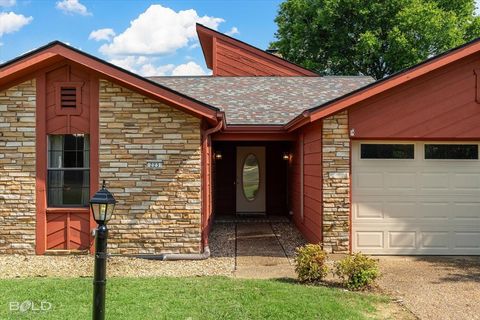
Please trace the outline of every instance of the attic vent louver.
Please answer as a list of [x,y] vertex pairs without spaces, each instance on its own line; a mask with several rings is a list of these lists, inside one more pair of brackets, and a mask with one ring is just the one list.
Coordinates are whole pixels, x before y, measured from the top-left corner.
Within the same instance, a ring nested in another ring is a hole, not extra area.
[[61,96],[61,108],[76,108],[77,106],[77,88],[75,87],[62,87],[60,92]]

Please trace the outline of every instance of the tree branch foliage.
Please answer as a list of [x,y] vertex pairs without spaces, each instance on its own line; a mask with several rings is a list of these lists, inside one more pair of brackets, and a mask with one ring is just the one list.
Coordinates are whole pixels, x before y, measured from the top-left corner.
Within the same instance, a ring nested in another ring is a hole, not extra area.
[[376,79],[380,79],[480,36],[480,20],[475,14],[475,0],[287,0],[281,4],[275,21],[279,27],[276,36],[277,40],[271,46],[277,48],[284,58],[324,75],[369,75]]

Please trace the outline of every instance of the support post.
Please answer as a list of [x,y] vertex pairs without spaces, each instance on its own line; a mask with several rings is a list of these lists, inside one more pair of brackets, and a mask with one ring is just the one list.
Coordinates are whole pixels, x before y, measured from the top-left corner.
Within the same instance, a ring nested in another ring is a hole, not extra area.
[[108,235],[108,230],[106,225],[102,224],[96,229],[95,250],[94,277],[93,284],[94,288],[93,293],[93,305],[92,320],[105,320],[105,306],[106,284],[107,239]]

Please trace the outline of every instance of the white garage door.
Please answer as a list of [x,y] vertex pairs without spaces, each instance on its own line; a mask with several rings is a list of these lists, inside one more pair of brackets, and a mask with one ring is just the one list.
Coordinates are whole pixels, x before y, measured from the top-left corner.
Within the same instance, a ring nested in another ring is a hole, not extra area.
[[353,142],[352,149],[352,224],[353,250],[371,254],[429,254],[452,255],[480,255],[480,165],[477,142],[376,142]]

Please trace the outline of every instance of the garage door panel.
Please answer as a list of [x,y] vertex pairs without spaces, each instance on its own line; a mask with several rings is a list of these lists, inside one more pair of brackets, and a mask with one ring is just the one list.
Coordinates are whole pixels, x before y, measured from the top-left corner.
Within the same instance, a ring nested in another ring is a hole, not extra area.
[[463,249],[480,249],[480,232],[474,231],[470,231],[472,232],[456,232],[454,236],[455,246],[456,248]]
[[360,191],[364,190],[367,191],[375,190],[380,191],[383,189],[383,173],[378,173],[366,172],[357,175],[356,180],[357,185],[356,188]]
[[392,202],[388,201],[384,203],[385,209],[384,216],[386,220],[393,220],[402,219],[400,220],[409,219],[416,219],[415,211],[416,203],[414,202]]
[[355,233],[354,233],[358,247],[359,249],[363,251],[368,250],[376,250],[384,248],[384,234],[383,232],[375,231],[360,231]]
[[353,250],[373,254],[445,254],[449,255],[480,254],[480,160],[425,160],[423,156],[424,142],[415,142],[415,160],[378,159],[370,160],[360,160],[359,143],[354,141],[352,151],[352,220]]
[[358,220],[366,219],[370,221],[370,220],[375,219],[383,219],[384,217],[383,210],[384,212],[383,206],[383,202],[360,202],[355,204],[354,213],[355,219]]
[[414,211],[419,215],[420,219],[426,220],[425,222],[430,223],[428,224],[435,223],[444,223],[448,222],[448,220],[451,214],[451,204],[448,202],[429,202],[425,201],[418,204],[419,210]]
[[385,173],[385,182],[387,190],[394,191],[416,191],[416,178],[415,174],[411,173]]
[[418,234],[414,231],[389,231],[388,234],[388,247],[396,249],[400,248],[405,249],[413,249],[417,247],[416,240],[416,234]]
[[420,232],[420,245],[422,249],[432,249],[436,250],[440,249],[444,250],[448,250],[451,246],[450,241],[451,237],[449,232],[430,231]]
[[453,217],[455,219],[460,223],[474,223],[480,221],[480,214],[479,216],[480,208],[480,203],[470,202],[454,202],[453,205],[454,208],[453,211],[454,212]]
[[443,190],[448,191],[450,187],[449,186],[449,175],[445,173],[435,172],[429,173],[419,173],[420,178],[419,181],[420,190],[428,191],[434,191]]
[[480,174],[464,173],[458,173],[453,175],[453,186],[455,189],[464,190],[470,190],[477,193],[480,188]]

